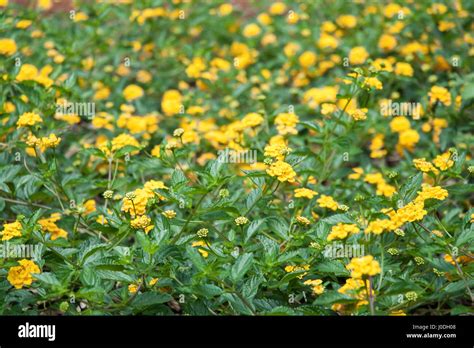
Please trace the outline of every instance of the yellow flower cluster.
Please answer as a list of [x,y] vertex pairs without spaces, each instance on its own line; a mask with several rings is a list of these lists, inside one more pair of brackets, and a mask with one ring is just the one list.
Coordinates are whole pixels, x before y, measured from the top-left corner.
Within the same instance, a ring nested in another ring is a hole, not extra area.
[[322,280],[320,279],[316,279],[312,280],[307,280],[302,284],[307,285],[312,287],[312,290],[315,295],[319,295],[323,293],[325,289],[324,285],[322,284]]
[[296,219],[297,223],[303,226],[309,226],[311,223],[311,221],[307,218],[303,216],[297,216]]
[[273,177],[277,177],[277,179],[281,182],[287,182],[291,183],[295,182],[296,173],[293,169],[291,165],[283,161],[279,160],[277,161],[272,163],[269,168],[266,169],[267,174],[268,174]]
[[354,224],[350,224],[338,223],[337,225],[332,227],[331,231],[327,238],[328,241],[331,241],[335,239],[344,239],[349,236],[359,233],[360,229]]
[[117,121],[117,127],[124,128],[129,130],[131,134],[142,134],[144,139],[150,139],[152,134],[158,130],[158,117],[154,114],[150,114],[142,116],[134,116],[129,113],[121,114]]
[[48,136],[49,137],[44,137],[38,138],[35,136],[31,134],[27,137],[26,144],[31,147],[35,147],[39,148],[41,152],[44,152],[46,149],[51,148],[56,148],[59,144],[61,140],[61,138],[59,138],[53,133]]
[[140,145],[136,139],[130,135],[128,134],[120,134],[120,135],[112,139],[111,143],[112,145],[112,151],[114,152],[128,145],[139,147]]
[[6,223],[2,226],[4,228],[2,232],[0,232],[0,235],[2,235],[2,241],[10,240],[11,239],[15,237],[21,237],[22,235],[22,227],[21,223],[17,220],[17,221],[10,223]]
[[397,152],[401,155],[403,155],[403,150],[407,150],[411,152],[413,151],[415,146],[418,142],[420,138],[419,134],[416,130],[412,129],[409,121],[406,117],[402,116],[396,116],[390,123],[390,127],[393,132],[399,133],[399,137],[397,147],[396,146]]
[[349,115],[356,121],[358,121],[365,120],[367,117],[368,108],[363,108],[361,109],[357,109],[351,110],[349,111]]
[[137,216],[136,218],[131,220],[131,227],[135,229],[142,229],[147,233],[155,226],[151,225],[151,220],[148,216],[144,215],[140,215],[142,216]]
[[359,65],[365,63],[365,62],[369,56],[369,55],[366,49],[362,46],[356,46],[351,49],[349,53],[349,61],[351,65]]
[[135,190],[131,193],[131,197],[127,195],[123,198],[122,203],[121,211],[128,212],[132,217],[144,215],[146,211],[146,207],[149,199],[155,197],[161,200],[166,200],[163,196],[155,192],[155,190],[163,189],[167,189],[167,188],[162,181],[150,180],[145,183],[143,188],[139,188]]
[[451,104],[451,95],[447,89],[443,87],[439,86],[433,86],[428,94],[430,101],[429,99],[430,104],[434,104],[439,101],[441,103],[446,106],[450,106]]
[[33,126],[36,124],[41,123],[43,122],[42,118],[37,114],[33,112],[24,112],[19,118],[17,122],[17,126],[18,128],[22,127]]
[[53,71],[52,67],[48,65],[43,68],[39,71],[34,65],[28,64],[23,64],[21,67],[16,79],[18,82],[27,81],[34,81],[42,85],[47,88],[51,86],[54,81],[47,76]]
[[298,188],[294,190],[295,196],[295,198],[306,198],[311,199],[319,193],[317,192],[307,188]]
[[451,152],[446,152],[442,154],[437,156],[436,156],[432,163],[428,161],[424,158],[414,159],[413,162],[414,166],[419,170],[423,172],[433,172],[434,174],[438,174],[440,170],[444,171],[450,168],[454,165],[454,161],[451,158]]
[[363,85],[364,87],[373,88],[379,90],[383,89],[383,86],[382,82],[375,77],[366,77],[364,80]]
[[130,84],[132,85],[128,85],[123,91],[123,94],[124,98],[128,101],[132,101],[137,99],[143,96],[144,95],[144,91],[143,90],[140,86],[134,84]]
[[7,39],[3,38],[1,39],[0,40],[0,55],[3,55],[10,56],[17,52],[17,47],[16,42],[12,39]]
[[177,90],[167,90],[163,95],[161,105],[162,110],[166,116],[172,116],[179,113],[182,107],[182,97],[181,93]]
[[383,233],[384,231],[388,231],[393,229],[394,225],[392,221],[388,219],[377,219],[375,220],[370,222],[364,232],[367,234],[368,233],[372,233],[377,235]]
[[369,149],[371,150],[370,157],[373,158],[380,158],[384,157],[387,153],[387,150],[383,149],[384,145],[384,138],[385,138],[384,134],[380,133],[379,133],[374,136],[374,137],[371,142]]
[[292,113],[281,113],[276,116],[275,121],[274,121],[279,134],[281,135],[292,134],[297,134],[296,124],[299,122],[299,118],[296,114]]
[[[285,272],[289,273],[303,271],[307,271],[310,269],[310,265],[305,265],[299,266],[289,265],[285,267]],[[303,279],[302,278],[307,275],[307,272],[304,272],[296,277],[299,279]]]
[[256,113],[248,113],[248,114],[244,116],[244,117],[241,121],[242,123],[246,128],[255,127],[259,126],[263,121],[264,119],[260,114]]
[[24,286],[28,286],[32,284],[33,280],[32,274],[37,274],[41,272],[38,266],[32,260],[23,259],[19,261],[18,260],[19,266],[10,267],[7,278],[11,285],[13,285],[16,289],[20,289],[24,287]]
[[431,132],[429,131],[433,130],[432,139],[435,144],[439,144],[440,140],[440,136],[443,129],[448,127],[448,123],[447,120],[440,118],[435,118],[431,120],[430,120],[422,125],[422,131],[426,133]]
[[54,213],[48,218],[44,218],[39,220],[38,222],[40,225],[42,229],[43,233],[50,233],[51,235],[51,240],[55,240],[58,238],[66,238],[66,240],[68,235],[67,232],[63,229],[59,228],[56,224],[56,222],[60,220],[62,214],[58,213]]
[[448,196],[448,191],[438,186],[434,186],[434,187],[424,184],[421,191],[418,191],[417,197],[412,201],[397,210],[382,210],[389,218],[389,220],[385,219],[378,219],[369,223],[365,231],[367,233],[381,234],[385,231],[392,231],[399,228],[408,222],[413,222],[422,220],[427,213],[427,212],[424,208],[424,204],[425,200],[430,199],[445,200]]
[[374,173],[370,174],[366,174],[364,180],[367,183],[376,185],[376,194],[378,195],[382,195],[386,197],[390,197],[396,192],[396,188],[386,182],[381,173]]
[[362,278],[366,276],[373,276],[380,273],[381,271],[379,263],[370,255],[351,259],[350,263],[345,267],[351,271],[351,277],[357,279]]
[[320,207],[323,208],[327,208],[332,210],[335,211],[338,209],[339,205],[331,196],[325,195],[321,195],[320,198],[318,198],[317,202]]

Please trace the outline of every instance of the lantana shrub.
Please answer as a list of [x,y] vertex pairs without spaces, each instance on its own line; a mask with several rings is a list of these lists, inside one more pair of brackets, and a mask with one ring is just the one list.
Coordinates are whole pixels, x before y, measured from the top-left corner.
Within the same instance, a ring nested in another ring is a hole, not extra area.
[[0,314],[127,315],[457,315],[472,312],[473,290],[474,193],[473,174],[474,30],[473,1],[257,1],[253,2],[189,1],[75,1],[58,9],[53,1],[34,1],[26,6],[2,0],[0,4],[0,232],[2,243],[0,263]]

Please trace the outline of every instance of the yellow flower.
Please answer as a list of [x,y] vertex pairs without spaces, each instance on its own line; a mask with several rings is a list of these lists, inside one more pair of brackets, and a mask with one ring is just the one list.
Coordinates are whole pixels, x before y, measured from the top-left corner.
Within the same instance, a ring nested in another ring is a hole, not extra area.
[[306,51],[302,53],[302,54],[299,58],[299,64],[300,64],[302,68],[307,69],[315,65],[317,58],[316,54],[314,52],[310,51]]
[[17,122],[17,127],[19,128],[21,127],[32,126],[38,123],[42,123],[43,121],[41,117],[37,114],[33,112],[25,112],[20,116],[18,121]]
[[145,230],[146,233],[148,233],[150,229],[149,227],[153,227],[154,226],[150,226],[151,222],[151,220],[148,216],[144,215],[141,215],[131,220],[131,227],[135,229],[141,229]]
[[391,220],[383,219],[377,219],[375,220],[370,222],[364,232],[365,234],[372,233],[378,235],[385,231],[389,231],[394,229],[394,226],[392,221]]
[[321,208],[326,208],[330,209],[334,211],[338,209],[339,205],[331,196],[323,195],[321,195],[320,198],[318,198],[317,202]]
[[17,220],[15,222],[11,223],[5,223],[3,226],[4,228],[2,232],[0,232],[2,236],[2,241],[10,240],[11,239],[15,237],[21,237],[22,235],[22,227],[21,223]]
[[155,157],[160,158],[161,154],[160,149],[160,145],[155,145],[151,151],[151,155]]
[[418,142],[420,138],[420,137],[417,131],[412,129],[402,131],[399,136],[399,141],[397,145],[400,153],[402,149],[406,149],[412,152],[414,147]]
[[370,255],[358,258],[353,258],[350,262],[346,267],[347,269],[351,271],[351,278],[359,279],[365,276],[373,276],[380,273],[381,271],[379,263]]
[[295,194],[295,198],[306,198],[311,199],[316,195],[319,193],[317,192],[307,188],[296,188],[294,192]]
[[428,95],[430,99],[430,104],[434,104],[438,101],[444,105],[446,106],[450,106],[451,104],[451,95],[447,89],[443,87],[439,86],[433,86],[428,94]]
[[85,214],[90,214],[96,211],[96,204],[95,200],[92,199],[85,201],[83,205],[85,209]]
[[112,139],[111,143],[112,145],[112,151],[116,151],[128,145],[137,147],[141,146],[135,138],[128,134],[122,134]]
[[399,116],[394,118],[393,119],[390,123],[390,128],[392,132],[397,132],[399,133],[410,129],[411,127],[409,120],[405,117],[403,116]]
[[312,223],[311,222],[308,218],[302,216],[298,216],[297,215],[296,220],[300,225],[304,226],[308,226]]
[[128,289],[129,293],[134,294],[138,291],[139,285],[135,284],[130,284],[128,287]]
[[5,39],[0,39],[0,55],[3,55],[10,56],[17,52],[17,47],[16,43],[13,39],[9,39],[3,38]]
[[354,180],[358,180],[364,173],[363,169],[359,167],[354,167],[356,168],[352,168],[352,169],[354,173],[353,173],[348,176],[349,179]]
[[282,2],[276,2],[272,4],[269,9],[269,13],[273,15],[282,15],[286,10],[286,5]]
[[274,123],[275,122],[279,135],[293,134],[297,134],[296,125],[299,121],[299,117],[296,114],[292,113],[281,113],[276,116]]
[[141,97],[144,95],[144,91],[143,90],[140,86],[134,84],[130,84],[132,85],[128,85],[123,91],[123,94],[124,98],[128,101],[132,101]]
[[225,4],[220,5],[218,9],[218,12],[220,16],[226,16],[233,12],[233,8],[232,4],[228,3],[223,3]]
[[176,212],[173,210],[167,210],[163,212],[162,211],[162,215],[169,219],[174,219],[172,218],[176,217]]
[[357,109],[349,111],[349,115],[356,121],[365,120],[367,117],[368,108],[363,108],[361,109]]
[[360,279],[348,278],[343,286],[341,286],[338,290],[339,293],[343,294],[347,294],[353,292],[362,288],[365,286],[363,281]]
[[419,170],[423,172],[432,172],[435,174],[439,173],[438,169],[431,163],[430,162],[425,160],[425,158],[420,158],[418,159],[413,159],[413,161],[412,161],[415,167]]
[[187,76],[191,78],[197,78],[201,77],[202,74],[206,68],[206,66],[204,60],[200,57],[194,57],[192,61],[187,67],[185,71],[186,71]]
[[383,89],[383,85],[382,82],[375,77],[366,77],[363,83],[364,87],[374,88],[378,90],[379,90]]
[[395,37],[391,35],[385,34],[383,34],[380,38],[378,44],[379,48],[380,48],[384,51],[389,51],[393,50],[396,46],[397,45],[397,41]]
[[41,151],[43,151],[48,148],[56,148],[59,144],[61,140],[61,138],[59,138],[53,133],[46,137],[42,137],[38,144],[36,145],[40,147]]
[[348,29],[354,28],[357,24],[357,19],[355,16],[351,15],[340,15],[336,20],[336,22],[340,27]]
[[335,239],[344,239],[349,236],[359,233],[359,228],[354,224],[350,224],[338,223],[337,225],[332,227],[331,231],[327,238],[328,241],[331,241]]
[[313,293],[317,295],[321,294],[323,293],[325,289],[324,285],[322,285],[322,280],[320,279],[316,279],[312,280],[307,280],[302,284],[312,286]]
[[426,184],[422,184],[422,190],[417,192],[418,196],[416,197],[415,202],[423,202],[424,200],[431,199],[443,200],[448,197],[448,191],[444,189],[439,186],[435,186],[433,187]]
[[414,71],[412,67],[409,63],[399,62],[395,65],[395,74],[401,76],[413,77]]
[[45,11],[50,9],[53,4],[52,0],[38,0],[38,8]]
[[374,137],[371,142],[370,147],[369,147],[371,151],[370,156],[372,158],[381,158],[387,154],[387,150],[383,150],[384,144],[384,135],[380,133],[379,133],[374,136]]
[[48,218],[44,218],[39,220],[38,222],[40,225],[43,232],[44,233],[50,232],[51,236],[51,240],[55,240],[58,238],[66,238],[67,240],[67,232],[63,229],[59,228],[56,224],[57,221],[61,219],[61,214],[59,213],[54,213]]
[[442,171],[444,171],[450,168],[454,165],[454,161],[449,158],[451,158],[451,154],[448,152],[447,152],[440,155],[436,156],[434,160],[432,161],[434,165],[440,169]]
[[[192,243],[192,247],[203,247],[207,247],[207,243],[201,240],[200,241],[196,241]],[[209,254],[205,249],[199,248],[198,248],[198,252],[205,258],[207,258]]]
[[283,161],[279,160],[270,165],[270,166],[266,171],[270,176],[275,177],[281,182],[285,182],[286,181],[292,184],[295,180],[296,174],[291,165]]
[[246,115],[244,117],[241,121],[244,126],[249,128],[258,126],[262,123],[264,119],[260,114],[256,113],[253,112]]
[[357,46],[357,47],[352,48],[350,52],[349,53],[349,61],[351,65],[359,65],[364,63],[369,56],[369,55],[365,48],[361,46]]
[[16,27],[17,28],[21,29],[25,29],[31,26],[32,22],[31,20],[21,20],[17,22]]
[[157,278],[152,278],[149,282],[149,286],[153,286],[157,283],[159,279]]
[[32,260],[23,259],[17,262],[21,265],[12,267],[9,270],[7,278],[11,285],[13,285],[16,289],[20,289],[27,285],[31,285],[34,280],[31,274],[37,274],[41,272],[38,266]]
[[243,30],[243,35],[248,38],[251,38],[257,36],[261,33],[261,29],[260,28],[257,24],[253,23],[246,25]]
[[339,43],[339,42],[336,37],[333,36],[325,33],[321,33],[321,35],[318,41],[318,47],[324,50],[325,49],[334,49],[338,47]]
[[161,104],[162,110],[165,114],[167,116],[172,116],[180,112],[180,110],[182,106],[182,97],[179,91],[177,90],[167,90],[163,95],[162,101]]

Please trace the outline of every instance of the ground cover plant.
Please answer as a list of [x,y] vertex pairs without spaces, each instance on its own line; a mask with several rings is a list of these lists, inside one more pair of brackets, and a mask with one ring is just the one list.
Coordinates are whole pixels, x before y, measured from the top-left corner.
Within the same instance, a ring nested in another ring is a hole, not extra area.
[[262,1],[254,2],[182,1],[76,1],[55,11],[56,1],[33,1],[22,5],[2,0],[0,6],[0,229],[2,239],[0,265],[0,314],[141,315],[455,315],[472,313],[474,214],[473,154],[474,50],[473,1]]

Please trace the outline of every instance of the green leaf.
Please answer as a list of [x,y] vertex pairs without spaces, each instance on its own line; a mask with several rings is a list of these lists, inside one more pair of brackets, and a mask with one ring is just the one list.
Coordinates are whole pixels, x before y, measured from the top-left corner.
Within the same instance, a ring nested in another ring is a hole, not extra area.
[[244,254],[239,256],[234,264],[231,269],[231,278],[234,282],[238,282],[247,272],[251,267],[253,263],[253,254],[251,253],[246,253]]
[[247,228],[245,233],[245,237],[244,242],[247,243],[253,236],[262,225],[263,224],[265,223],[265,218],[261,219],[258,219],[251,222]]
[[338,293],[340,292],[334,291],[327,291],[322,294],[318,296],[318,297],[314,302],[314,304],[323,305],[327,305],[325,306],[331,305],[335,303],[348,303],[356,301],[352,298],[348,296]]
[[423,178],[423,174],[420,172],[408,178],[405,183],[404,183],[400,189],[400,196],[403,200],[405,204],[413,200],[420,189]]
[[186,254],[189,258],[193,264],[199,271],[203,271],[205,269],[206,265],[201,255],[196,249],[196,248],[189,246],[187,246],[186,250]]
[[201,284],[194,287],[194,291],[196,295],[200,295],[205,297],[207,298],[211,298],[223,294],[223,290],[219,287],[215,285],[211,284]]
[[61,284],[54,274],[49,272],[44,272],[42,273],[36,274],[32,274],[33,277],[43,283],[47,285],[54,286],[60,286]]
[[147,307],[158,304],[162,304],[172,300],[172,296],[168,294],[164,293],[146,292],[142,294],[139,294],[135,297],[131,303],[131,306],[142,308]]

